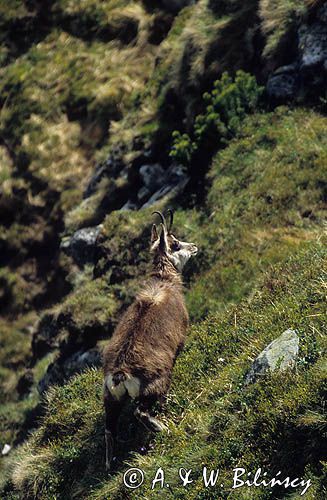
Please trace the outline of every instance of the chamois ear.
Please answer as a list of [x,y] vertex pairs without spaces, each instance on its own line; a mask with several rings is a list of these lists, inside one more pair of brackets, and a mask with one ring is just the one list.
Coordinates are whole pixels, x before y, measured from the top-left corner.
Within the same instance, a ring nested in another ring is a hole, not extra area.
[[161,222],[160,227],[161,225],[161,230],[159,246],[159,250],[163,253],[167,253],[168,249],[167,232],[165,227]]
[[151,234],[151,246],[159,237],[156,225],[154,224],[152,225]]

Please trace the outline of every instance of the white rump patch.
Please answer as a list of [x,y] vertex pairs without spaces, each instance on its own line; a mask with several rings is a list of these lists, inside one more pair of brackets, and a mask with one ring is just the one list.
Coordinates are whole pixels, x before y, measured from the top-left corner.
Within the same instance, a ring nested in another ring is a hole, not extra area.
[[105,381],[106,386],[111,394],[116,400],[120,400],[127,392],[129,396],[133,399],[137,398],[140,393],[140,380],[136,377],[126,374],[126,380],[121,382],[115,386],[113,383],[113,379],[112,374],[108,374]]
[[132,399],[134,399],[138,397],[140,393],[140,381],[137,377],[129,376],[124,383],[124,384],[129,395]]

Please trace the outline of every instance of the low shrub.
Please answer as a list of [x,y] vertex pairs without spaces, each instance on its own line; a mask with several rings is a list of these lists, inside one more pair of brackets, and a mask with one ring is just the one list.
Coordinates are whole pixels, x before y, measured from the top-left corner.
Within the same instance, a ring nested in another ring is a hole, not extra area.
[[257,83],[255,77],[241,70],[237,72],[234,80],[228,73],[224,73],[221,78],[214,83],[214,87],[212,91],[203,95],[203,99],[206,106],[205,112],[196,117],[191,135],[177,131],[173,131],[173,143],[170,156],[177,161],[187,165],[196,151],[210,150],[213,151],[218,149],[220,145],[235,135],[246,115],[256,110],[263,90]]

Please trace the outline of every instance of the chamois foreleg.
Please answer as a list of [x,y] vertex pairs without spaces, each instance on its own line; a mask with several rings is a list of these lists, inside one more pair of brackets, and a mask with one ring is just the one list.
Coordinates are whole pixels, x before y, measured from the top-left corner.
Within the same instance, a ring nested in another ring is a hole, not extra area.
[[120,398],[122,399],[117,399],[112,396],[107,387],[104,387],[104,402],[106,423],[105,426],[105,436],[106,458],[106,470],[109,471],[113,457],[115,442],[117,434],[118,422],[122,407],[124,403],[125,397]]

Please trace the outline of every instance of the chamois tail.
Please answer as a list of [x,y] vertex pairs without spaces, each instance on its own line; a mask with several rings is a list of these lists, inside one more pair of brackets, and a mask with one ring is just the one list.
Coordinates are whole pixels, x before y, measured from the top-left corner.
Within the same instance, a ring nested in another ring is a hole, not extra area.
[[112,375],[112,381],[114,388],[122,382],[126,380],[126,375],[123,371],[119,370]]

